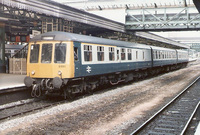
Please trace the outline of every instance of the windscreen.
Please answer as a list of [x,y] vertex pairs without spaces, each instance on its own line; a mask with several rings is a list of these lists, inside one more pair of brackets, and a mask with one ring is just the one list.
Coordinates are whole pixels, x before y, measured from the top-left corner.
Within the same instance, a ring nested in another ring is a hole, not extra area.
[[33,44],[31,45],[30,58],[30,63],[38,63],[39,55],[39,44]]
[[52,44],[42,44],[42,50],[41,59],[41,63],[51,63],[52,57]]
[[66,59],[66,43],[56,43],[55,46],[54,63],[65,63]]

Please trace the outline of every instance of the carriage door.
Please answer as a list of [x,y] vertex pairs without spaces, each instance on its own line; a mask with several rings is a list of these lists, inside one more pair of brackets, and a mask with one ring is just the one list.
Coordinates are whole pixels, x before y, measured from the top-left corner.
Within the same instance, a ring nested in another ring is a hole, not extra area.
[[79,77],[81,74],[81,43],[79,42],[74,42],[74,58],[75,72],[75,77]]

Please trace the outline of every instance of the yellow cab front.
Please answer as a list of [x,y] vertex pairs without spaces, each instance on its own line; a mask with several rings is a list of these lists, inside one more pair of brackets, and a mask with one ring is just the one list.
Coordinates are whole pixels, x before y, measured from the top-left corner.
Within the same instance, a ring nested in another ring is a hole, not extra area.
[[74,71],[73,52],[73,43],[69,41],[70,42],[50,41],[47,41],[43,42],[30,42],[29,45],[29,50],[27,60],[27,76],[31,77],[32,78],[53,78],[58,77],[62,79],[63,78],[70,78],[74,77]]

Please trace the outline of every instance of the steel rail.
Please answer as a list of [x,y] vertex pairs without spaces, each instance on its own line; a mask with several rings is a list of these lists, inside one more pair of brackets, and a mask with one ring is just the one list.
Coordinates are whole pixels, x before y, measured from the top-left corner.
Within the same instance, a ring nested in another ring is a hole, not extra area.
[[134,131],[129,135],[131,135],[138,134],[141,130],[145,128],[145,126],[151,122],[153,120],[160,114],[171,104],[178,98],[182,95],[192,86],[194,85],[192,84],[195,84],[200,78],[200,76],[198,77],[183,90],[174,98],[163,107],[151,117],[139,127]]
[[34,99],[28,102],[24,102],[18,103],[11,105],[10,105],[0,108],[0,111],[12,108],[22,106],[23,105],[32,103],[41,101],[42,100]]
[[198,108],[200,104],[200,100],[199,103],[196,105],[195,109],[191,115],[187,123],[182,131],[183,132],[179,135],[184,135],[189,125],[192,120],[192,119],[197,111]]
[[[8,118],[12,118],[13,117],[18,116],[32,112],[35,112],[33,111],[44,109],[49,107],[54,106],[59,104],[69,102],[65,100],[61,100],[63,101],[59,101],[54,103],[50,103],[46,105],[44,105],[37,107],[29,109],[25,111],[20,111],[16,113],[14,113],[10,115],[2,117],[0,117],[0,121],[4,120]],[[8,109],[20,106],[26,105],[32,103],[33,103],[35,102],[30,102],[30,103],[26,103],[15,106],[8,107],[7,109]],[[41,100],[36,100],[38,101],[34,101],[36,102],[43,101]]]

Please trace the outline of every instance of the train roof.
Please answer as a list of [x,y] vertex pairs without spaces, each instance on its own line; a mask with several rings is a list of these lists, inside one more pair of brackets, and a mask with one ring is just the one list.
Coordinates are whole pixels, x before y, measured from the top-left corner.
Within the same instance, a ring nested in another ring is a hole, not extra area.
[[175,51],[177,49],[164,48],[162,47],[152,46],[150,47],[154,50],[156,50],[169,51]]
[[33,38],[29,41],[35,42],[40,41],[44,41],[44,40],[48,41],[52,40],[59,41],[74,41],[86,43],[92,43],[97,44],[110,45],[122,47],[132,47],[137,48],[150,49],[150,46],[145,45],[136,43],[130,42],[121,41],[108,39],[96,37],[83,35],[79,34],[70,33],[66,32],[62,32],[54,31],[55,32],[50,32],[44,33]]
[[176,50],[179,52],[184,52],[184,53],[189,51],[185,50]]

